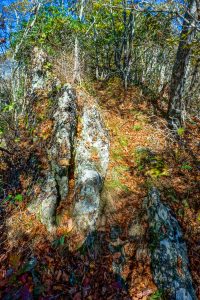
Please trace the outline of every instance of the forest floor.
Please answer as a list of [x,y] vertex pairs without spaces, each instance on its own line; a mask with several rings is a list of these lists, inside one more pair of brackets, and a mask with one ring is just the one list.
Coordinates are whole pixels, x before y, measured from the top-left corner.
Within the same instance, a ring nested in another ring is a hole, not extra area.
[[[179,221],[181,225],[187,245],[192,276],[197,294],[200,300],[200,274],[199,270],[200,254],[200,211],[199,202],[200,188],[199,184],[200,158],[200,121],[196,119],[191,120],[184,131],[180,132],[179,140],[175,141],[167,128],[165,120],[160,112],[163,108],[161,100],[156,102],[161,108],[153,107],[148,98],[143,96],[139,88],[131,88],[125,93],[118,83],[112,82],[108,84],[97,84],[92,92],[98,99],[111,140],[110,163],[104,189],[102,193],[102,207],[97,230],[91,234],[80,248],[72,251],[73,246],[69,248],[73,241],[67,231],[58,230],[53,236],[48,233],[43,225],[32,215],[27,210],[28,198],[18,202],[6,201],[2,202],[0,209],[0,299],[86,299],[90,300],[111,299],[160,299],[161,295],[154,284],[151,274],[148,246],[148,226],[146,213],[142,203],[147,195],[149,186],[154,185],[159,188],[162,200],[169,205]],[[28,178],[23,178],[23,189],[16,191],[24,196],[29,183]],[[144,149],[145,156],[141,156],[140,149]],[[151,152],[153,156],[153,160],[147,156]],[[70,214],[65,217],[70,220]],[[73,177],[70,184],[73,186]]]

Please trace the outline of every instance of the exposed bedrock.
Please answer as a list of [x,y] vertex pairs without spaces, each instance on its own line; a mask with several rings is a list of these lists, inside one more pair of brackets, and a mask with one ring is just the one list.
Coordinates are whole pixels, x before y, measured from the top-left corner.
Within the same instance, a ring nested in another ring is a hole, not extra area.
[[168,207],[161,202],[159,193],[156,188],[152,188],[149,193],[148,199],[146,205],[147,209],[149,224],[150,244],[152,269],[154,280],[157,286],[164,294],[167,299],[178,300],[190,300],[197,299],[192,284],[192,279],[189,270],[189,264],[186,245],[184,241],[181,229],[178,222]]
[[[45,146],[48,159],[48,170],[43,171],[44,176],[40,180],[41,191],[28,209],[37,214],[43,224],[50,230],[54,229],[56,211],[59,201],[66,201],[68,193],[69,169],[73,167],[71,171],[75,173],[75,194],[73,216],[76,229],[87,234],[89,231],[94,230],[100,210],[100,195],[107,169],[109,158],[109,143],[108,134],[106,130],[96,103],[90,104],[88,102],[87,95],[82,94],[83,102],[82,116],[79,121],[81,124],[81,132],[75,140],[75,135],[77,131],[77,112],[76,95],[71,86],[67,85],[61,86],[58,80],[51,75],[45,66],[48,66],[48,58],[42,50],[35,48],[33,58],[30,94],[30,99],[40,101],[41,96],[53,97],[54,103],[52,119],[53,123],[53,129],[50,138]],[[30,105],[34,105],[34,101],[29,101]]]
[[49,168],[45,175],[41,188],[41,193],[30,207],[30,210],[37,213],[42,223],[46,225],[49,230],[51,230],[55,223],[55,216],[57,205],[60,200],[65,200],[68,194],[68,177],[69,169],[72,157],[74,138],[76,130],[76,96],[70,85],[65,85],[59,93],[60,94],[57,100],[57,104],[53,119],[54,127],[53,127],[51,139],[47,146],[48,159],[49,163]]
[[31,92],[34,92],[35,90],[44,88],[46,84],[47,74],[45,73],[47,73],[44,67],[47,62],[47,56],[45,52],[41,49],[38,49],[36,46],[33,50],[32,66],[31,75]]
[[82,129],[81,135],[78,139],[76,147],[75,162],[75,191],[74,218],[77,229],[82,232],[88,232],[94,230],[99,213],[100,205],[100,195],[103,183],[107,170],[109,158],[109,140],[107,131],[104,126],[100,113],[96,105],[91,105],[93,106],[86,105],[83,110],[83,114],[81,119]]
[[70,85],[65,85],[62,90],[61,96],[58,98],[57,107],[56,111],[53,116],[54,122],[54,126],[52,135],[51,146],[48,150],[48,157],[51,164],[51,169],[55,179],[60,195],[60,200],[65,200],[67,196],[68,192],[68,177],[69,169],[71,162],[73,154],[74,139],[76,131],[77,123],[77,117],[76,96],[73,90]]

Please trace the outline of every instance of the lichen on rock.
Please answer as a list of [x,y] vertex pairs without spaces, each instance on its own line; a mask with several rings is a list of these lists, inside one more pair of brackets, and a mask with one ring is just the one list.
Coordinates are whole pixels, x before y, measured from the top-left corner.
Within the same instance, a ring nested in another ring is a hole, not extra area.
[[58,186],[60,193],[61,200],[65,200],[67,196],[68,192],[68,176],[69,168],[71,163],[73,147],[74,143],[74,139],[76,131],[77,121],[76,110],[77,112],[76,101],[76,96],[70,85],[66,85],[62,88],[61,95],[57,101],[57,105],[56,110],[53,116],[54,124],[53,133],[52,135],[51,146],[48,150],[48,156],[51,163],[51,168]]
[[178,300],[191,300],[196,299],[195,293],[192,284],[192,279],[189,270],[189,264],[186,245],[184,241],[182,232],[179,224],[169,208],[161,202],[159,193],[156,188],[152,188],[149,193],[146,205],[149,223],[150,244],[151,256],[151,261],[154,280],[158,288],[166,295],[167,299]]
[[72,155],[74,140],[76,129],[76,95],[70,85],[65,85],[59,93],[59,95],[53,119],[54,125],[50,142],[46,145],[47,149],[49,165],[49,170],[46,171],[45,178],[43,182],[42,191],[35,201],[34,205],[30,205],[29,209],[34,212],[36,210],[40,217],[42,223],[46,225],[49,230],[51,230],[55,224],[55,215],[57,206],[60,200],[66,200],[68,193],[68,176]]
[[109,141],[108,134],[105,128],[96,104],[92,105],[85,105],[81,121],[82,123],[82,131],[76,146],[75,165],[75,194],[74,217],[77,228],[80,232],[94,231],[99,213],[100,203],[100,195],[103,183],[107,170],[109,158]]

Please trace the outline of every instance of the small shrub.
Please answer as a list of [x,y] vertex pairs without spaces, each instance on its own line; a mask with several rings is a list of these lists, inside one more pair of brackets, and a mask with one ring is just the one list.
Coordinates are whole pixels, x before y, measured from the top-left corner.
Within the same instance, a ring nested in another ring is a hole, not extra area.
[[118,166],[112,169],[111,177],[106,179],[105,184],[105,188],[109,190],[114,190],[118,189],[122,191],[128,192],[129,188],[121,181],[124,176],[124,171],[125,173],[128,169],[127,167],[123,166]]
[[138,166],[142,166],[145,167],[145,165],[149,163],[152,159],[154,155],[148,148],[147,148],[140,147],[135,150],[135,154],[134,154],[136,162]]

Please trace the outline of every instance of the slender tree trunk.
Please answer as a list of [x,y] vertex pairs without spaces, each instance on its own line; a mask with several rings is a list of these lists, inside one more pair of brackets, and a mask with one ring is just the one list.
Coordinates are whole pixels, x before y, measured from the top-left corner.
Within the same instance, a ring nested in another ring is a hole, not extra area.
[[112,23],[112,27],[114,38],[114,61],[118,74],[122,75],[121,74],[121,61],[122,51],[122,47],[120,47],[119,39],[117,35],[115,21],[114,19],[112,5],[114,5],[113,0],[110,0],[110,11]]
[[127,89],[128,83],[127,69],[128,59],[128,30],[127,17],[127,13],[126,9],[127,5],[126,0],[123,3],[124,10],[123,13],[124,31],[123,42],[124,53],[123,64],[123,77],[125,91]]
[[195,29],[193,25],[194,21],[193,16],[195,16],[197,11],[196,6],[196,0],[190,0],[187,11],[184,18],[183,26],[181,34],[181,38],[177,52],[176,59],[173,68],[171,80],[169,105],[168,110],[169,127],[175,131],[182,126],[183,126],[185,118],[185,105],[183,97],[184,88],[186,80],[187,71],[188,67],[191,50],[191,43],[194,37],[195,33]]
[[[80,58],[80,49],[78,36],[75,37],[74,52],[74,67],[73,78],[73,82],[80,82],[81,80],[81,75]],[[79,20],[82,21],[83,17],[83,13],[85,2],[85,0],[81,0],[79,16]]]
[[127,4],[127,0],[125,0],[123,3],[123,9],[124,7],[123,16],[124,27],[123,46],[124,51],[123,66],[123,78],[125,91],[128,87],[128,84],[131,66],[132,58],[132,47],[134,31],[134,20],[133,11],[130,11],[130,14],[128,18],[127,14],[127,10],[126,12]]
[[95,26],[95,22],[93,25],[93,34],[95,45],[95,74],[97,81],[99,78],[99,55],[98,51],[97,36],[97,31]]
[[74,53],[74,67],[73,82],[80,82],[81,78],[80,73],[80,66],[79,51],[79,41],[77,35],[75,38]]

